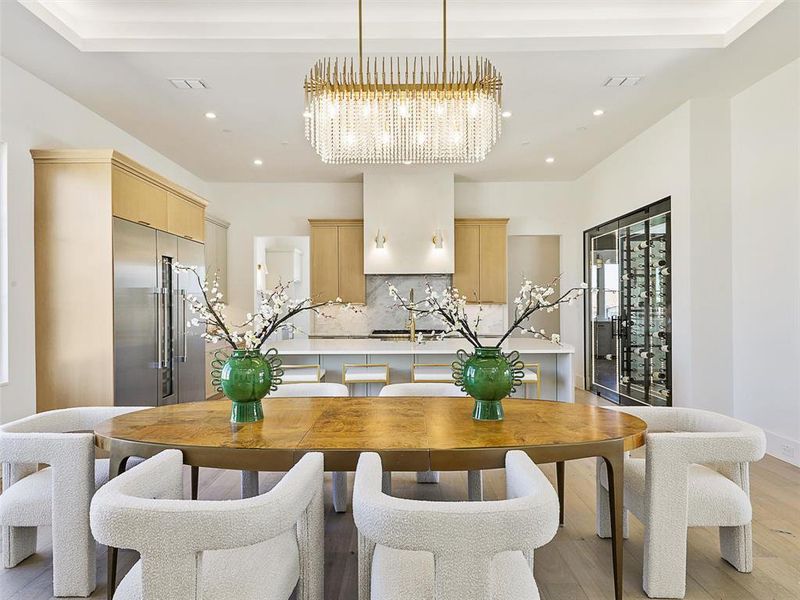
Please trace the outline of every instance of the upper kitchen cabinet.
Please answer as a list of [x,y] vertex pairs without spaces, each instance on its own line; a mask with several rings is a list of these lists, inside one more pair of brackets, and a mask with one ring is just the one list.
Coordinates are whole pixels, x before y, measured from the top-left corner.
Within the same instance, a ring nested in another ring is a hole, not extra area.
[[340,298],[345,302],[364,304],[366,299],[365,288],[363,235],[363,220],[309,220],[311,227],[311,294],[315,302],[331,301]]
[[496,303],[507,303],[506,273],[507,269],[507,219],[456,219],[454,240],[455,260],[455,271],[453,277],[453,286],[466,296],[469,302]]
[[149,182],[143,178],[121,166],[112,166],[112,212],[114,216],[162,230],[167,230],[168,223],[167,202],[167,193],[165,189]]
[[214,276],[217,275],[219,291],[223,294],[224,302],[228,301],[227,245],[228,231],[230,224],[223,220],[210,215],[205,215],[205,256],[207,277],[209,281],[213,281]]
[[200,242],[204,241],[205,231],[204,206],[200,205],[193,200],[168,192],[166,197],[167,213],[167,231],[184,238]]
[[[174,234],[187,239],[203,242],[205,237],[204,216],[206,202],[198,197],[121,155],[115,152],[107,159],[111,165],[111,186],[112,212],[114,216]],[[56,151],[59,156],[66,157],[70,152],[74,155],[69,160],[77,160],[75,155],[92,156],[89,152],[77,151]],[[103,153],[112,151],[99,151]]]

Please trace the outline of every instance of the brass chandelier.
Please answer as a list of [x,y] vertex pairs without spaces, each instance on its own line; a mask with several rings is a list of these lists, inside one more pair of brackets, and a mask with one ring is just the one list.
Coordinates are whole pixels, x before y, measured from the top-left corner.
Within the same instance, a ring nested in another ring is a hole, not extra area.
[[314,65],[304,82],[305,98],[305,134],[322,161],[333,164],[422,164],[473,163],[484,160],[501,134],[501,76],[488,60],[477,57],[461,58],[447,57],[446,0],[443,0],[443,57],[384,58],[363,57],[362,0],[358,0],[358,27],[359,49],[357,58],[322,58]]

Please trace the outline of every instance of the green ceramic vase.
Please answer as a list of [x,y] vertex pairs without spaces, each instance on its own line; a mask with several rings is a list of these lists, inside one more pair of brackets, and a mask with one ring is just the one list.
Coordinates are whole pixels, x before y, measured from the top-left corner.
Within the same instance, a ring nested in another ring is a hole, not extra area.
[[231,414],[231,422],[238,423],[256,422],[263,419],[263,411],[261,400],[280,383],[281,370],[279,361],[276,356],[277,352],[272,349],[262,356],[260,350],[234,350],[232,354],[223,365],[220,374],[220,385],[224,395],[232,401]]
[[454,379],[475,401],[472,415],[473,419],[481,421],[498,421],[504,418],[502,400],[515,391],[516,386],[521,384],[522,366],[517,352],[505,354],[497,347],[478,347],[471,356],[462,350],[458,352],[458,360],[453,363]]

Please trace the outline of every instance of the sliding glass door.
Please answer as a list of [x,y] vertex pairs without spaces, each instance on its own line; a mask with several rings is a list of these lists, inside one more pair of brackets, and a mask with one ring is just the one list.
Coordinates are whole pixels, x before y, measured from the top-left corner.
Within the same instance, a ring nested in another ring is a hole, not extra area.
[[660,202],[585,232],[586,276],[592,292],[587,296],[585,357],[587,386],[591,391],[614,401],[627,404],[671,405],[671,332],[670,223],[669,198]]

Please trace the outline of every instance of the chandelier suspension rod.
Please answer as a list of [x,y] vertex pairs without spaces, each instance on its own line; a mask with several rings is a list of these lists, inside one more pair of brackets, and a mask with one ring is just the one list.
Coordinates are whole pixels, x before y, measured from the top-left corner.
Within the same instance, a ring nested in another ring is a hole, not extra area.
[[362,0],[358,0],[358,28],[359,50],[359,80],[362,85],[363,83],[363,45],[362,22]]
[[445,84],[446,82],[446,76],[447,68],[446,70],[447,50],[447,0],[443,0],[443,50],[442,57],[443,61],[442,74],[442,83]]
[[[362,8],[363,0],[358,0],[358,43],[359,65],[359,80],[363,85],[363,10]],[[447,69],[446,65],[447,55],[447,0],[443,0],[442,5],[443,40],[442,53],[442,83],[446,83],[446,77]]]

